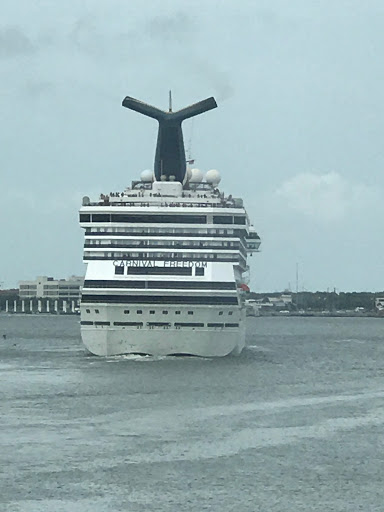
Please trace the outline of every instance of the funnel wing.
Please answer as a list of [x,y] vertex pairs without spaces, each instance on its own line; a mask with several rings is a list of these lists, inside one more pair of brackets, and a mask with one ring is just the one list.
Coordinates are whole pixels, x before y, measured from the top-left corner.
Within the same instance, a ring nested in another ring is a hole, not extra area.
[[140,101],[134,98],[128,96],[123,100],[122,105],[125,107],[135,111],[149,117],[159,120],[165,118],[166,112],[157,108],[153,106]]
[[213,109],[217,107],[217,103],[213,97],[211,97],[206,99],[173,113],[172,115],[173,119],[181,122],[182,121]]

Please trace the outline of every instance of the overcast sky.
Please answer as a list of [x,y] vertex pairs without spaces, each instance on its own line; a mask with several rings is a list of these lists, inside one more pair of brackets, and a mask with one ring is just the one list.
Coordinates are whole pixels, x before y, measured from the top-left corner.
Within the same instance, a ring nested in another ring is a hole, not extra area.
[[166,109],[169,88],[173,90],[175,110],[214,94],[220,108],[183,124],[186,146],[191,142],[192,155],[200,169],[218,168],[222,175],[221,188],[228,194],[243,197],[249,214],[262,239],[262,252],[250,258],[253,291],[296,290],[296,263],[299,266],[299,290],[384,290],[383,192],[384,188],[383,120],[384,78],[384,4],[383,0],[238,0],[169,0],[65,0],[2,0],[0,8],[0,100],[1,250],[0,280],[4,287],[16,286],[19,280],[48,275],[60,278],[85,272],[82,262],[83,231],[78,227],[78,212],[82,196],[123,189],[144,169],[153,168],[157,123],[121,107],[121,101],[127,94]]

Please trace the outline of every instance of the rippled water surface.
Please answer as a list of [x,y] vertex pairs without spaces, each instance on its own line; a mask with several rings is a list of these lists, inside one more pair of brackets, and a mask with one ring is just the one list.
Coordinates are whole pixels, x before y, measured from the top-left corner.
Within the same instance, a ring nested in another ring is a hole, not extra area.
[[126,357],[98,358],[87,355],[80,342],[78,317],[28,316],[1,316],[0,323],[0,510],[6,512],[203,511],[272,512],[303,511],[384,511],[384,319],[344,318],[253,318],[248,322],[248,346],[240,357],[223,359]]

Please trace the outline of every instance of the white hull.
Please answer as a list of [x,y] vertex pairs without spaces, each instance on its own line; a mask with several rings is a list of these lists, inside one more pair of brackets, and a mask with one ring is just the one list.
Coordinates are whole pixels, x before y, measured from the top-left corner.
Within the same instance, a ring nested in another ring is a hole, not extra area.
[[[110,320],[110,325],[82,325],[81,330],[82,339],[85,346],[91,353],[100,356],[109,356],[134,353],[147,354],[157,356],[181,354],[205,357],[222,357],[231,354],[236,355],[240,354],[245,344],[245,321],[244,312],[239,309],[236,314],[238,327],[220,328],[221,327],[208,328],[206,321],[203,327],[188,327],[180,328],[175,327],[172,321],[170,327],[147,327],[145,320],[142,327],[129,326],[113,326],[114,322]],[[119,314],[119,308],[115,306],[100,306],[100,316],[103,320],[117,318]],[[199,320],[211,318],[217,314],[217,310],[209,311],[196,308],[194,317],[199,316]],[[143,321],[147,315],[144,309],[143,314]],[[82,314],[82,319],[86,316]]]
[[104,329],[92,328],[82,330],[83,343],[92,354],[100,356],[109,356],[134,353],[146,354],[158,356],[173,355],[191,355],[205,357],[222,357],[230,354],[239,355],[244,347],[245,340],[240,332],[232,333],[223,333],[200,330],[180,333],[179,331],[163,330],[150,330],[144,329],[140,330]]

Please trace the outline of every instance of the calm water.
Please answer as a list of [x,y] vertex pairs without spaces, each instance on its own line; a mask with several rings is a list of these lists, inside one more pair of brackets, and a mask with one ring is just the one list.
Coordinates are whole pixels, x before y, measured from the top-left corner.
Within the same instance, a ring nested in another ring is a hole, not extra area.
[[248,347],[240,357],[223,359],[118,357],[102,359],[86,355],[80,343],[78,317],[0,317],[0,510],[21,512],[188,511],[284,512],[311,511],[384,511],[384,319],[258,318],[249,320]]

